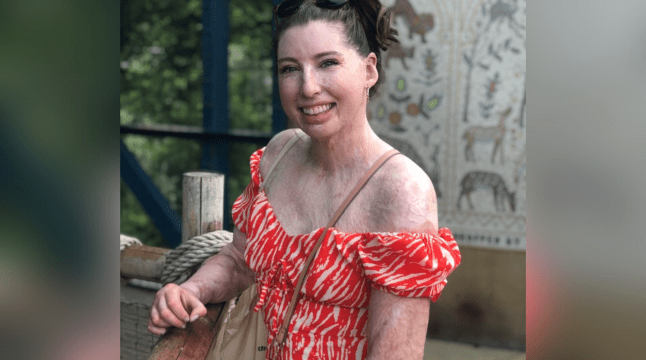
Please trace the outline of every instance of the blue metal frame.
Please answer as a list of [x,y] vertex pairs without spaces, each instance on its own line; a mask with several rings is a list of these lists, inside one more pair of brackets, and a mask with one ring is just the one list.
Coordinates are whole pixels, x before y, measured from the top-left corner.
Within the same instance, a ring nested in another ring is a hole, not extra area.
[[124,181],[132,191],[142,205],[149,216],[166,241],[170,248],[174,248],[181,244],[181,219],[174,210],[170,208],[169,204],[127,148],[122,139],[120,142],[120,170],[121,176]]
[[[287,128],[287,119],[286,115],[283,110],[280,99],[277,75],[276,55],[273,48],[272,48],[271,52],[272,56],[272,69],[273,73],[272,92],[272,132],[275,134]],[[275,23],[272,17],[272,34],[275,34],[276,30]],[[272,4],[275,6],[285,0],[272,0]]]
[[[228,93],[228,42],[229,32],[228,9],[228,1],[204,0],[202,21],[203,25],[202,42],[202,57],[204,73],[203,78],[203,96],[204,100],[203,113],[203,126],[205,131],[226,133],[229,128]],[[228,200],[229,166],[229,142],[218,139],[203,140],[201,168],[225,174],[224,205],[225,210],[229,208]],[[223,229],[229,229],[230,218],[224,215],[223,224]]]
[[201,141],[224,141],[228,143],[254,143],[260,145],[266,145],[274,134],[255,130],[237,129],[231,129],[226,133],[207,132],[201,127],[194,126],[172,125],[130,124],[132,125],[120,125],[121,134],[131,134],[147,136],[164,137],[168,136]]

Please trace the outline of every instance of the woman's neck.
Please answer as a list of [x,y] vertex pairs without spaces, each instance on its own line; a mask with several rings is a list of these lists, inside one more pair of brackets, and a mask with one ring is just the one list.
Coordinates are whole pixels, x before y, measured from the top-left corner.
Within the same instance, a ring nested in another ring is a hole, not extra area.
[[311,145],[309,151],[309,161],[317,168],[321,175],[337,177],[351,177],[357,172],[363,173],[372,165],[381,154],[380,150],[382,146],[381,142],[366,120],[354,126],[345,128],[330,137],[321,139],[311,138]]

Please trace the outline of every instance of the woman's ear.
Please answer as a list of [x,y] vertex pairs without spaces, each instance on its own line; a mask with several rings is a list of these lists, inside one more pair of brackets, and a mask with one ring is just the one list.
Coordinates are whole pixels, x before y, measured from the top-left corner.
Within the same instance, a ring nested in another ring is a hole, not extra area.
[[377,69],[377,58],[374,52],[371,52],[366,58],[366,81],[369,89],[377,83],[379,77]]

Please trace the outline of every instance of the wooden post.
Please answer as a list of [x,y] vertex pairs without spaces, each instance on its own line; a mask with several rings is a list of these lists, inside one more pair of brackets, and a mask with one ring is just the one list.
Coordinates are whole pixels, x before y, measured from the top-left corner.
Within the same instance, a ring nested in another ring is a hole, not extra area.
[[196,236],[209,232],[218,230],[222,230],[222,225],[224,210],[224,175],[212,172],[189,172],[184,174],[183,181],[182,236],[182,243]]
[[[224,211],[224,175],[210,172],[190,172],[184,174],[183,181],[182,237],[182,243],[196,236],[212,231],[221,230]],[[207,315],[187,325],[185,329],[171,328],[162,337],[158,345],[154,349],[148,360],[162,360],[173,359],[200,360],[205,359],[210,350],[215,339],[224,315],[222,311],[226,303],[207,304]]]

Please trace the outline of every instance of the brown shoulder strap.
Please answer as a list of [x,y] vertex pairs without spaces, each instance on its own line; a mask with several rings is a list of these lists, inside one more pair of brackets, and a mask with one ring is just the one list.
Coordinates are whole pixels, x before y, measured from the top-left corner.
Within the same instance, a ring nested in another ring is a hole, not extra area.
[[283,323],[280,327],[276,339],[279,347],[283,346],[286,340],[286,333],[301,289],[306,275],[313,259],[317,251],[321,245],[330,227],[333,227],[352,201],[381,166],[393,156],[400,153],[395,149],[391,149],[379,158],[359,181],[355,187],[340,206],[335,214],[328,224],[326,228],[321,234],[310,254],[305,262],[297,283],[290,303],[287,309]]
[[295,129],[293,135],[283,147],[276,157],[272,165],[266,174],[261,185],[260,186],[260,190],[263,190],[266,184],[269,180],[272,173],[278,164],[284,156],[300,138],[297,132],[299,130]]

